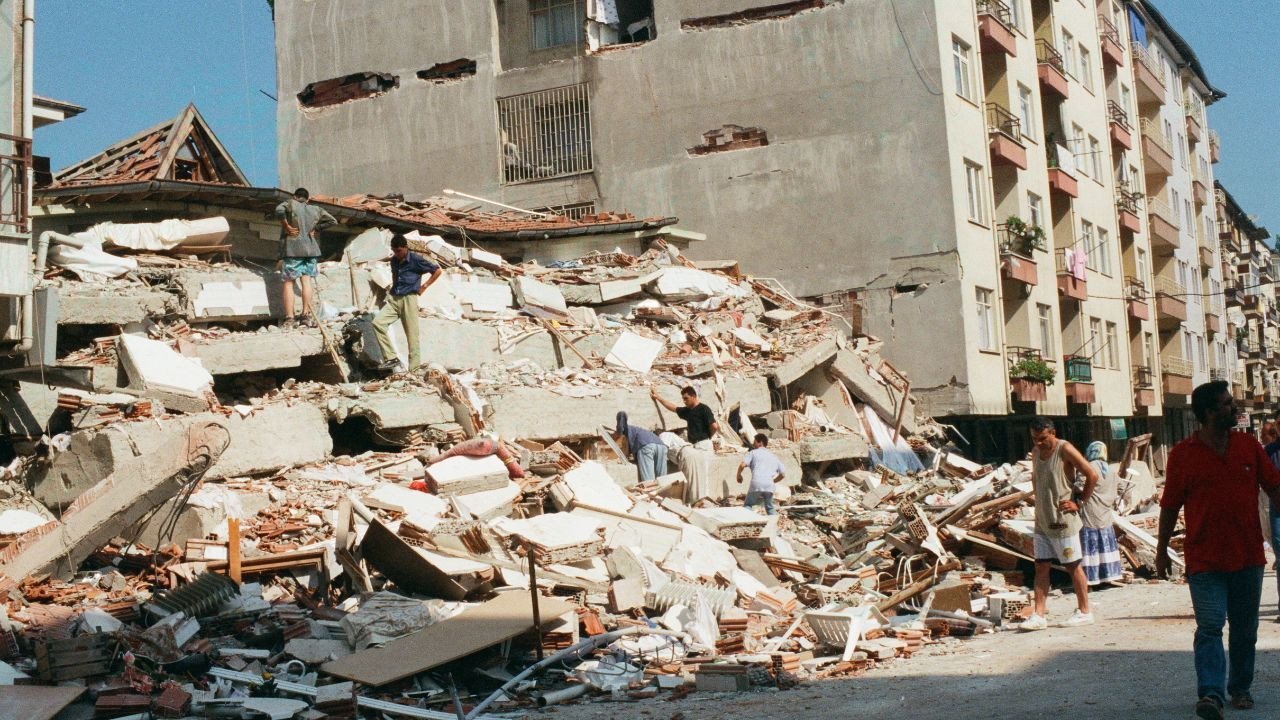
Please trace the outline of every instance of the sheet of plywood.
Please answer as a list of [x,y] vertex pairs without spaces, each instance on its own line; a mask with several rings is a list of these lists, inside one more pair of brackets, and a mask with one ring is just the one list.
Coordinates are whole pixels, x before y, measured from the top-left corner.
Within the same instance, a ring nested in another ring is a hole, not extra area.
[[[377,687],[414,675],[495,645],[533,629],[532,603],[528,592],[503,592],[494,599],[416,632],[396,639],[379,648],[373,648],[324,664],[321,668],[325,673]],[[540,617],[544,625],[555,623],[561,615],[576,609],[573,605],[556,599],[541,597],[539,603]]]
[[9,685],[0,687],[0,720],[49,720],[74,701],[85,691],[85,687],[66,686]]

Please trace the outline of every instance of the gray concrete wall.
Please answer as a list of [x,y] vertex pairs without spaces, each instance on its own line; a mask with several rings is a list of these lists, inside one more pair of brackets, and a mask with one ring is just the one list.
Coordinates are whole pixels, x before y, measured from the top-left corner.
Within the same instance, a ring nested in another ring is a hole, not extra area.
[[[657,39],[643,45],[530,65],[526,0],[466,0],[443,6],[428,0],[384,0],[376,4],[282,0],[276,4],[279,164],[283,185],[303,184],[325,194],[398,191],[417,198],[450,187],[529,206],[595,200],[599,207],[630,210],[640,215],[677,215],[683,226],[708,233],[709,239],[691,248],[693,257],[736,257],[747,272],[778,277],[800,296],[859,287],[887,274],[891,257],[951,250],[956,245],[933,0],[897,0],[896,5],[850,1],[787,18],[711,30],[682,31],[680,20],[768,3],[655,0]],[[495,98],[581,82],[590,85],[595,173],[574,178],[501,187]],[[378,97],[320,110],[299,109],[295,94],[309,82],[367,70],[400,74],[401,87]],[[769,146],[691,158],[686,149],[702,143],[702,133],[727,124],[761,127],[768,132]],[[463,56],[478,61],[476,76],[439,86],[414,78],[415,71]]]

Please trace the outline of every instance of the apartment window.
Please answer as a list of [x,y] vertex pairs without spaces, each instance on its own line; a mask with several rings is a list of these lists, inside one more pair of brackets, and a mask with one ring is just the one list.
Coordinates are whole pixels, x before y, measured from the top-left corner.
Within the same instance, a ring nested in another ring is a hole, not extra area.
[[1164,122],[1164,133],[1163,144],[1167,147],[1168,143],[1172,142],[1174,136],[1172,126],[1169,120],[1165,119]]
[[1188,199],[1183,199],[1184,209],[1184,214],[1186,218],[1186,227],[1189,233],[1195,234],[1194,212],[1191,201]]
[[1198,369],[1204,371],[1207,367],[1206,359],[1207,360],[1205,341],[1202,335],[1197,334],[1196,336],[1198,359]]
[[988,222],[987,216],[986,181],[982,166],[966,159],[965,165],[967,197],[968,203],[968,220],[986,226]]
[[579,0],[529,0],[529,10],[533,35],[533,49],[538,50],[578,43],[582,24],[580,17]]
[[1019,118],[1023,136],[1034,140],[1036,133],[1035,120],[1036,116],[1035,107],[1032,91],[1024,85],[1018,84]]
[[1098,237],[1097,244],[1098,269],[1102,274],[1110,276],[1112,273],[1110,243],[1109,232],[1104,228],[1100,226],[1096,228]]
[[992,298],[994,293],[988,289],[977,287],[976,292],[977,314],[979,338],[979,349],[990,351],[996,350],[997,343],[995,322]]
[[1085,88],[1091,92],[1093,91],[1093,68],[1091,55],[1088,49],[1082,44],[1079,49],[1080,54],[1079,61],[1079,69],[1081,76],[1081,80]]
[[1136,279],[1140,282],[1145,283],[1147,275],[1147,261],[1146,252],[1142,247],[1137,247],[1135,255],[1135,265]]
[[1104,353],[1106,360],[1107,367],[1114,369],[1119,369],[1118,334],[1116,322],[1106,322],[1105,337],[1106,347]]
[[1130,165],[1127,185],[1130,192],[1140,193],[1142,188],[1140,178],[1141,177],[1136,166]]
[[592,146],[589,97],[585,83],[497,99],[504,168],[504,183],[519,183],[584,173],[592,171]]
[[1177,147],[1181,164],[1184,169],[1188,167],[1188,153],[1185,134],[1180,132],[1177,135]]
[[972,55],[972,50],[971,46],[953,35],[953,57],[956,93],[962,97],[971,101],[976,101],[974,95],[974,87]]
[[1090,167],[1094,178],[1100,182],[1103,178],[1102,169],[1102,151],[1101,146],[1097,138],[1090,136],[1089,141]]
[[1088,269],[1094,270],[1098,270],[1098,265],[1097,248],[1094,237],[1094,226],[1090,221],[1081,220],[1081,235],[1080,242],[1083,244],[1086,256],[1086,265]]
[[1039,346],[1042,356],[1046,359],[1050,359],[1054,357],[1053,335],[1052,333],[1053,323],[1051,306],[1044,304],[1037,304],[1037,315]]
[[1089,344],[1091,364],[1096,367],[1103,367],[1104,356],[1102,351],[1104,343],[1101,318],[1092,317],[1089,321],[1090,333]]
[[1080,171],[1087,172],[1088,164],[1080,161],[1079,155],[1084,152],[1085,140],[1084,130],[1080,125],[1073,123],[1072,126],[1071,149],[1077,160],[1075,164]]
[[1020,31],[1023,29],[1023,4],[1024,0],[1005,0],[1009,8],[1011,26]]
[[1188,361],[1193,361],[1194,350],[1191,338],[1190,331],[1184,328],[1180,334],[1181,342],[1181,358]]
[[1028,219],[1031,225],[1044,228],[1042,209],[1042,198],[1034,193],[1029,192],[1027,196],[1028,198]]
[[1149,332],[1144,333],[1145,341],[1143,347],[1143,359],[1145,367],[1152,368],[1154,359],[1156,355],[1154,334]]
[[1138,123],[1138,119],[1134,109],[1132,97],[1132,92],[1128,86],[1121,85],[1120,89],[1121,105],[1122,108],[1130,120],[1132,126],[1136,127]]
[[1076,70],[1075,43],[1073,35],[1064,28],[1061,32],[1061,44],[1064,68],[1067,73],[1072,75]]

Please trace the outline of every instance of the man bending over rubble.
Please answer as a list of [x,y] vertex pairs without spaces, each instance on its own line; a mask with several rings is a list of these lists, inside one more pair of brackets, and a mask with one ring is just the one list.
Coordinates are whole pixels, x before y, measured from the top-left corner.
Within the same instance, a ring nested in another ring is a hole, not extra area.
[[[398,235],[391,240],[392,256],[391,261],[392,285],[384,303],[373,321],[373,326],[384,360],[379,369],[383,371],[393,370],[400,364],[388,333],[389,327],[398,320],[402,326],[408,347],[409,372],[416,370],[420,364],[418,297],[440,277],[443,270],[418,254],[409,251],[407,240]],[[430,275],[426,281],[422,283],[422,275]]]
[[773,502],[776,483],[784,478],[784,468],[779,458],[767,449],[768,437],[762,433],[757,433],[753,441],[753,449],[746,454],[737,471],[737,480],[741,484],[743,471],[749,467],[751,471],[751,480],[744,504],[747,508],[763,502],[767,515],[775,515],[776,511]]
[[674,403],[661,398],[656,386],[651,388],[651,396],[664,407],[685,421],[687,425],[687,441],[700,450],[714,450],[712,440],[719,431],[719,426],[710,408],[704,404],[700,403],[697,392],[692,386],[686,386],[681,391],[681,398],[684,404],[679,407]]
[[[1193,389],[1191,407],[1201,427],[1169,452],[1162,498],[1156,558],[1157,575],[1166,579],[1170,571],[1169,544],[1182,509],[1185,523],[1184,560],[1196,624],[1193,649],[1197,681],[1196,715],[1207,720],[1221,720],[1228,692],[1234,708],[1247,710],[1255,705],[1250,690],[1254,675],[1256,640],[1265,561],[1262,531],[1257,515],[1259,487],[1269,496],[1273,505],[1280,505],[1280,475],[1259,442],[1247,433],[1232,431],[1236,423],[1236,407],[1227,381],[1212,381]],[[1230,624],[1229,651],[1224,657],[1222,638],[1224,623]]]
[[303,323],[314,328],[315,323],[313,301],[314,283],[317,272],[317,262],[321,254],[317,239],[318,232],[337,223],[335,218],[325,210],[309,203],[309,190],[300,187],[295,190],[292,198],[281,203],[276,208],[275,213],[281,224],[280,255],[282,262],[284,327],[291,327],[294,323],[294,281],[299,280],[302,299]]
[[[1033,615],[1019,627],[1023,630],[1033,631],[1047,629],[1047,597],[1050,585],[1051,564],[1056,561],[1064,565],[1071,576],[1078,607],[1074,614],[1061,625],[1068,627],[1092,624],[1094,620],[1089,604],[1087,579],[1082,563],[1080,532],[1082,525],[1080,509],[1092,496],[1099,479],[1096,471],[1071,443],[1057,438],[1053,422],[1047,418],[1037,416],[1029,423],[1033,444],[1033,485],[1035,505],[1034,550],[1036,562]],[[1078,501],[1073,499],[1073,476],[1077,472],[1085,478],[1084,488]]]

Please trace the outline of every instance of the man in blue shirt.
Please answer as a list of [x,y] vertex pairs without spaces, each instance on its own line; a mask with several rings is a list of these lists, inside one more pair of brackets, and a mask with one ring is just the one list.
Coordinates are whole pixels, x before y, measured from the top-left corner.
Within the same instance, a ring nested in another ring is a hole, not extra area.
[[658,436],[645,428],[629,424],[627,413],[620,410],[616,416],[616,426],[613,435],[616,442],[625,439],[628,453],[637,465],[640,484],[646,484],[652,482],[658,477],[666,474],[667,466],[667,449]]
[[[391,242],[393,256],[391,260],[392,284],[384,304],[373,321],[373,326],[384,360],[380,370],[392,370],[398,366],[397,356],[388,333],[389,327],[398,320],[402,326],[407,340],[410,372],[417,369],[420,363],[418,297],[443,274],[441,269],[421,256],[408,250],[407,240],[401,236],[395,236]],[[426,282],[422,281],[422,275],[430,275]]]
[[773,498],[776,483],[784,478],[784,470],[780,459],[773,453],[767,449],[768,439],[763,433],[755,435],[752,450],[747,453],[737,471],[738,482],[742,482],[742,474],[745,469],[751,469],[751,480],[745,503],[745,507],[751,507],[762,502],[768,515],[775,515],[776,511],[773,504]]

